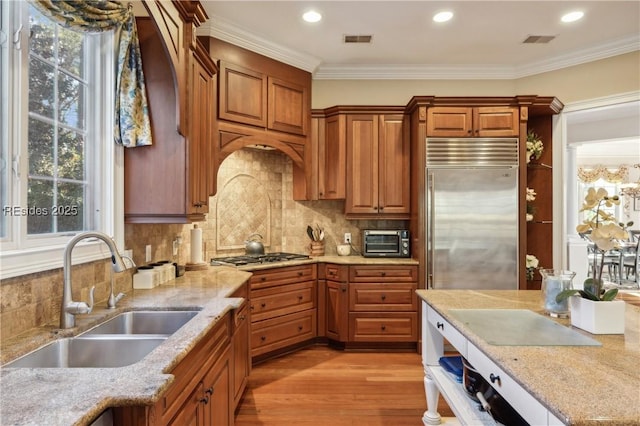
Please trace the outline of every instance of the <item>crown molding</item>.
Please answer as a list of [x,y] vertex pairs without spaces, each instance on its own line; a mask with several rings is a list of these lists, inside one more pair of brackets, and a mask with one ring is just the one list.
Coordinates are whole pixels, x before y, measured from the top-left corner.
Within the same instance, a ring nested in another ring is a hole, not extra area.
[[222,18],[216,16],[198,28],[197,33],[200,36],[210,36],[276,60],[306,71],[313,73],[321,63],[321,59],[315,57],[311,55],[300,52],[294,50],[272,42],[265,38],[247,31],[237,26]]
[[214,17],[198,29],[198,35],[210,36],[312,73],[314,80],[365,80],[369,79],[382,80],[388,79],[397,80],[472,80],[515,79],[557,70],[640,50],[640,34],[620,39],[589,48],[515,67],[511,66],[473,65],[415,65],[407,64],[393,65],[389,64],[359,65],[323,64],[320,58],[288,48],[270,41],[266,38],[247,31],[220,17]]

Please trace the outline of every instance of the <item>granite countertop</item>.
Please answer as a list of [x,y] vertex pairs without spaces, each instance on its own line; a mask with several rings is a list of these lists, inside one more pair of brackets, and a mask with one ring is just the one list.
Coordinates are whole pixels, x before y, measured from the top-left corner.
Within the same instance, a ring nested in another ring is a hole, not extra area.
[[270,269],[275,267],[290,266],[318,263],[330,263],[346,265],[420,265],[417,260],[409,258],[370,258],[356,255],[342,256],[334,255],[336,256],[325,256],[311,257],[307,259],[300,259],[281,262],[276,262],[260,264],[251,264],[237,267],[238,270],[251,271],[265,269]]
[[5,425],[81,425],[89,423],[108,407],[132,405],[151,405],[157,401],[173,380],[173,376],[169,373],[198,342],[228,311],[241,305],[244,299],[230,297],[252,274],[229,267],[210,267],[203,271],[189,271],[182,277],[149,290],[133,290],[122,299],[115,310],[96,307],[91,315],[78,315],[75,328],[61,331],[54,326],[41,328],[15,339],[2,343],[2,364],[58,338],[76,335],[122,312],[145,309],[155,310],[188,309],[202,310],[195,317],[139,362],[122,368],[62,368],[32,369],[28,368],[0,369],[0,424]]
[[[417,290],[418,295],[439,313],[466,337],[469,341],[483,352],[556,416],[567,424],[576,425],[636,425],[640,424],[640,308],[627,303],[625,317],[625,335],[593,335],[577,328],[573,329],[598,341],[603,346],[497,346],[489,344],[449,313],[453,309],[525,309],[541,313],[540,291],[496,290],[478,291],[470,290]],[[570,319],[553,319],[570,328]]]

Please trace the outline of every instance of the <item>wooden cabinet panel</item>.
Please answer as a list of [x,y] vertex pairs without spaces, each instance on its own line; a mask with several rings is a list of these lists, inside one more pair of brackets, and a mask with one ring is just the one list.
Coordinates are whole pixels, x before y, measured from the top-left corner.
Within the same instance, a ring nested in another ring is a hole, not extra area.
[[278,316],[313,308],[316,306],[316,300],[315,283],[310,281],[295,284],[281,285],[253,291],[251,299],[251,316],[253,323]]
[[519,108],[506,106],[486,107],[442,107],[427,108],[427,136],[434,137],[517,137],[519,133]]
[[473,116],[471,108],[463,107],[435,107],[427,109],[427,136],[438,137],[466,137],[471,135],[472,131],[472,124]]
[[395,312],[391,313],[349,313],[349,341],[358,342],[412,342],[417,341],[417,334],[418,324],[416,312]]
[[349,311],[379,311],[383,312],[390,311],[416,311],[418,306],[417,299],[415,292],[417,288],[417,283],[381,283],[377,284],[363,283],[349,283]]
[[273,77],[268,77],[268,92],[267,127],[271,129],[291,133],[302,135],[306,135],[310,117],[307,105],[309,104],[307,88],[284,80]]
[[251,290],[256,290],[262,288],[285,284],[298,283],[304,281],[314,281],[317,277],[317,268],[315,264],[304,265],[267,269],[254,271],[254,275],[250,278],[249,283]]
[[219,118],[251,125],[265,127],[267,122],[267,78],[261,73],[241,66],[220,61],[219,92],[219,106],[218,110]]
[[378,178],[379,182],[378,204],[380,214],[410,214],[410,169],[409,165],[410,155],[410,139],[408,133],[408,128],[405,124],[403,115],[385,115],[379,117],[379,142],[378,146],[379,158]]
[[321,270],[319,272],[320,277],[325,278],[328,280],[345,283],[349,280],[349,266],[345,265],[340,265],[327,263],[320,266]]
[[381,115],[375,114],[347,115],[347,169],[345,214],[350,218],[363,217],[392,218],[399,219],[408,217],[410,209],[409,190],[409,143],[408,130],[402,114]]
[[250,327],[249,305],[246,301],[240,310],[234,314],[233,352],[233,372],[232,376],[233,386],[233,403],[234,409],[238,406],[247,384],[251,368],[250,349],[249,341],[250,337],[249,331]]
[[344,199],[346,195],[346,116],[341,114],[327,117],[325,121],[325,128],[324,137],[319,139],[318,156],[319,154],[318,177],[318,199]]
[[347,178],[347,201],[345,207],[345,213],[362,214],[378,214],[378,163],[379,159],[378,148],[378,115],[347,115],[347,168],[349,172]]
[[478,107],[474,109],[474,126],[475,136],[482,137],[517,137],[519,134],[519,108],[515,107]]
[[205,425],[205,408],[202,401],[203,389],[203,383],[199,383],[194,390],[189,396],[182,407],[178,411],[174,418],[167,424],[170,426],[200,426]]
[[316,308],[304,311],[295,313],[262,321],[252,324],[251,341],[252,355],[253,357],[313,338],[316,334]]
[[375,266],[369,265],[354,265],[349,268],[349,282],[417,282],[418,278],[418,270],[417,266],[411,265],[400,265],[396,266],[384,265],[379,265]]
[[348,337],[348,296],[348,284],[327,280],[326,285],[326,334],[328,338],[338,341],[343,342],[347,341]]
[[233,398],[231,393],[230,366],[230,361],[229,350],[227,350],[215,363],[203,378],[203,392],[201,402],[204,406],[204,424],[212,426],[221,425],[228,425],[232,424],[234,410],[233,403]]

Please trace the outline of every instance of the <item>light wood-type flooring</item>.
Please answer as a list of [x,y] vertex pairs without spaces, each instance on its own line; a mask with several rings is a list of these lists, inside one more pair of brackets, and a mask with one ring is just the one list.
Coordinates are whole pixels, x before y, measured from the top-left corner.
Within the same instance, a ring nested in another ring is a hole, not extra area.
[[[251,373],[248,387],[236,413],[235,426],[285,426],[289,425],[304,426],[378,426],[382,425],[397,426],[422,426],[421,418],[426,408],[425,393],[423,383],[423,370],[418,353],[345,352],[321,346],[313,346],[285,356],[262,363],[254,367]],[[439,412],[443,417],[453,415],[441,397]]]

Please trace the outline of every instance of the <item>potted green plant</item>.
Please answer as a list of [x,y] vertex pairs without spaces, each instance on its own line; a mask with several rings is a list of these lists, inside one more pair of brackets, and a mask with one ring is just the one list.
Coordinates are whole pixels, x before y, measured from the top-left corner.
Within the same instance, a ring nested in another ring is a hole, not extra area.
[[[570,300],[571,321],[573,325],[595,334],[612,334],[624,332],[624,301],[614,301],[618,292],[617,287],[605,291],[602,276],[605,255],[607,251],[620,247],[620,241],[628,238],[627,227],[632,226],[633,222],[625,224],[617,222],[614,216],[602,208],[619,205],[620,201],[617,195],[609,196],[607,191],[603,188],[595,189],[589,188],[580,212],[587,211],[593,212],[583,223],[577,226],[576,231],[581,234],[588,234],[593,244],[594,259],[591,265],[591,276],[584,281],[583,289],[571,289],[560,292],[556,297],[556,301],[560,302],[574,295]],[[605,318],[597,318],[600,311]],[[598,302],[608,302],[603,305]]]

